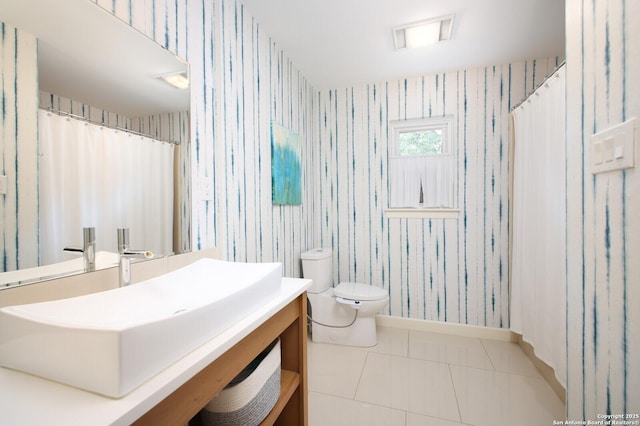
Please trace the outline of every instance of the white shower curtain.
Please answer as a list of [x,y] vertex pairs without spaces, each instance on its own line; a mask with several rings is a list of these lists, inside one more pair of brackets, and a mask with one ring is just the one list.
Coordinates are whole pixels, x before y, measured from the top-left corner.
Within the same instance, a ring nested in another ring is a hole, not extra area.
[[513,190],[511,312],[510,328],[532,345],[537,356],[552,367],[559,382],[566,386],[566,273],[565,269],[566,247],[566,183],[565,144],[566,140],[565,93],[565,67],[563,66],[526,101],[513,112],[515,140]]
[[40,254],[41,264],[49,264],[71,259],[74,255],[62,251],[65,247],[82,245],[82,227],[96,227],[96,249],[117,252],[117,228],[130,228],[130,244],[133,249],[152,250],[156,256],[172,253],[173,195],[173,165],[174,145],[58,115],[41,110],[39,114],[39,140],[40,162],[39,168]]

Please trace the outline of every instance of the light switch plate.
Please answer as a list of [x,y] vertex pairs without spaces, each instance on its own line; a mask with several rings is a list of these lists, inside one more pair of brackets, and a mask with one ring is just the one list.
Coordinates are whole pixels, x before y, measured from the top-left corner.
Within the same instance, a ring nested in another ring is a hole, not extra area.
[[634,167],[635,149],[635,122],[638,121],[634,118],[624,123],[617,125],[593,135],[591,138],[592,153],[592,173],[595,174],[617,170],[621,170]]

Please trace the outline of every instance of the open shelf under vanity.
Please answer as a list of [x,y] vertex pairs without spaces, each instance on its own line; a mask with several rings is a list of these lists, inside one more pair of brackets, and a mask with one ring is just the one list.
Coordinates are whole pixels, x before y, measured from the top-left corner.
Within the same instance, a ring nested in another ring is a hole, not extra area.
[[190,379],[136,421],[134,425],[180,425],[199,426],[200,422],[197,415],[219,392],[276,338],[280,337],[281,353],[281,367],[280,396],[270,413],[260,425],[307,425],[307,337],[306,316],[307,306],[306,293],[302,293],[261,325]]

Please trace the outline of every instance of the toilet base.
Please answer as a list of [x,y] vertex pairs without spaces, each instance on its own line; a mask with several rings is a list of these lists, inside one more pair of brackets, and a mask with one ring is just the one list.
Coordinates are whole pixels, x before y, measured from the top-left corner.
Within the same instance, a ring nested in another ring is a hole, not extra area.
[[356,310],[352,305],[337,302],[331,288],[319,294],[308,293],[308,299],[311,309],[309,313],[312,319],[311,324],[311,338],[313,343],[330,343],[340,345],[362,347],[370,347],[377,345],[377,335],[375,319],[375,314],[386,306],[389,298],[371,301],[362,301]]
[[362,347],[369,347],[377,345],[377,335],[376,330],[375,317],[358,317],[352,326],[344,328],[335,328],[323,326],[314,322],[312,325],[311,337],[313,343],[328,343],[340,345]]

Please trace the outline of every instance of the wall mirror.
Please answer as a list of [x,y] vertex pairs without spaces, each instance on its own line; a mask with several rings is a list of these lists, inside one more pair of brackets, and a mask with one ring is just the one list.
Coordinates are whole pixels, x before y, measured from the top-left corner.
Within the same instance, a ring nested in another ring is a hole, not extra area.
[[[0,276],[28,269],[33,272],[24,276],[14,274],[18,282],[5,278],[0,279],[0,289],[84,271],[70,266],[71,270],[57,271],[51,276],[42,272],[50,263],[42,255],[42,246],[51,227],[45,224],[49,210],[41,203],[42,184],[37,183],[42,176],[44,151],[39,140],[45,132],[39,118],[44,111],[73,120],[82,119],[128,135],[147,135],[165,145],[173,142],[171,163],[175,172],[168,170],[173,187],[170,249],[155,253],[162,256],[190,251],[191,196],[189,147],[190,123],[190,90],[173,87],[160,77],[171,73],[189,77],[188,63],[90,0],[66,0],[62,2],[35,0],[0,0],[0,21],[3,27],[2,49],[3,63],[0,68],[6,102],[2,114],[8,119],[0,126],[5,170],[0,171],[0,207],[2,211],[3,263],[0,267]],[[96,229],[96,250],[101,250],[101,240],[115,240],[117,230],[113,229]],[[74,238],[64,242],[66,246],[82,246],[82,229],[85,224],[78,222]],[[131,246],[136,248],[136,230],[131,228]],[[79,254],[67,253],[62,265]],[[67,168],[82,167],[82,164],[65,164]],[[101,214],[108,216],[116,214],[108,209]],[[64,247],[56,245],[54,250],[62,252]]]

